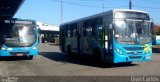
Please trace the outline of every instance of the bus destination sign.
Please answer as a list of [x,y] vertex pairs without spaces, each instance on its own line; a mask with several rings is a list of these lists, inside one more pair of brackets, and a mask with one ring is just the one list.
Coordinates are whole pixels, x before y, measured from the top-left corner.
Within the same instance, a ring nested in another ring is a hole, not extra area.
[[19,20],[4,20],[4,23],[15,24],[15,23],[20,24],[32,24],[32,21]]

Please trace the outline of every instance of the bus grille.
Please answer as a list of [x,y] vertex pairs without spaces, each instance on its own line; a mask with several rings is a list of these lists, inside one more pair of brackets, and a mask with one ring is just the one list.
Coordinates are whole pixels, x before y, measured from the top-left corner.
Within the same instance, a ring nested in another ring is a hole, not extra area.
[[144,47],[122,47],[128,51],[135,51],[144,50]]
[[135,54],[135,55],[139,54],[140,55],[141,54],[145,54],[142,52],[127,52],[127,54]]
[[129,56],[130,59],[141,59],[143,57],[141,56]]

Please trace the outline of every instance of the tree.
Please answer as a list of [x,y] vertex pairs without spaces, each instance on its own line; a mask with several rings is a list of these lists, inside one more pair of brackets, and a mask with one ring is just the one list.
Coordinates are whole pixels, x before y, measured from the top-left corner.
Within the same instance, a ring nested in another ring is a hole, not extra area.
[[153,35],[160,35],[160,23],[159,25],[158,23],[154,25],[153,30]]

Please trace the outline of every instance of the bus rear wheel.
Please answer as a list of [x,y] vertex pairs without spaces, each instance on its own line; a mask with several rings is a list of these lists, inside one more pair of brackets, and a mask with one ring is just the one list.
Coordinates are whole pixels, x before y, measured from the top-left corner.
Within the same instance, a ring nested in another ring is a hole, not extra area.
[[28,58],[30,60],[34,59],[33,58],[33,55],[29,55]]
[[95,61],[101,62],[102,60],[101,54],[99,49],[97,48],[96,47],[93,51],[93,56]]
[[67,55],[70,56],[72,55],[71,48],[69,45],[67,48]]

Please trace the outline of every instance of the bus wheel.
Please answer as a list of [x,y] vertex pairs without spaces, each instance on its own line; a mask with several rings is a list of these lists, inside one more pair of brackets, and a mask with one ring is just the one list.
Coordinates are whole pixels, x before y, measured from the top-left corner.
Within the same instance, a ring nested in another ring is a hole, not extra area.
[[99,62],[103,61],[102,60],[100,52],[98,48],[96,48],[93,50],[93,54],[94,60],[95,60]]
[[120,65],[128,66],[132,65],[132,62],[122,62],[124,63],[120,63]]
[[28,59],[32,60],[33,59],[33,55],[29,55]]
[[131,65],[133,63],[131,62],[126,62],[123,64],[127,65]]
[[72,55],[71,48],[69,45],[67,48],[67,55],[70,56]]

